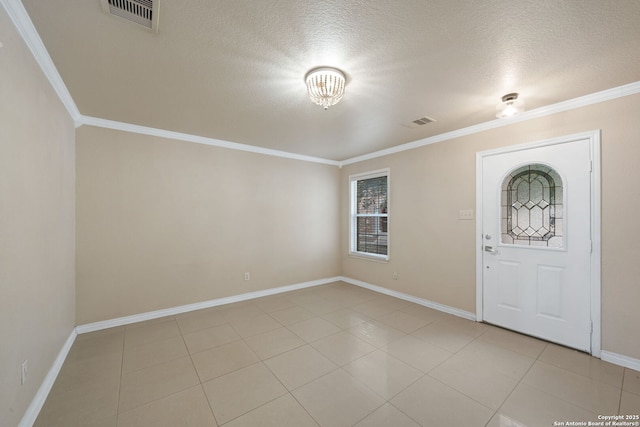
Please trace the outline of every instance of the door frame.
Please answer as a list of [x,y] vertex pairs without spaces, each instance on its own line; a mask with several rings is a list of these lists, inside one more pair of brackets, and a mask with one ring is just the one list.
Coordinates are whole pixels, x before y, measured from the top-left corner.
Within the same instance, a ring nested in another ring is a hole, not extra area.
[[591,217],[591,235],[592,247],[590,259],[591,270],[590,289],[590,310],[592,326],[591,343],[591,354],[596,357],[600,357],[601,351],[601,168],[600,145],[600,130],[594,130],[535,142],[515,145],[476,153],[476,309],[476,320],[480,322],[484,321],[483,304],[483,293],[484,289],[483,278],[483,211],[482,207],[483,193],[483,159],[489,156],[578,141],[589,140],[591,154],[591,205],[590,209]]

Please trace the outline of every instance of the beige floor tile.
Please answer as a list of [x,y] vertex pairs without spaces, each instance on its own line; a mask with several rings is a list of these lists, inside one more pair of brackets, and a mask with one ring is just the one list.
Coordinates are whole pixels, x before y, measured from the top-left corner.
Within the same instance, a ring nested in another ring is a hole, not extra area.
[[[619,414],[626,415],[635,415],[640,416],[640,395],[624,391],[623,390],[621,397],[620,409]],[[636,419],[636,422],[640,421],[640,420]]]
[[356,427],[420,427],[420,425],[392,405],[387,403],[372,413],[354,426]]
[[206,329],[200,330],[184,335],[184,339],[189,353],[193,354],[241,339],[241,338],[229,324],[222,325]]
[[115,426],[118,408],[118,397],[120,382],[119,375],[98,381],[82,379],[72,388],[62,390],[54,386],[34,425],[50,427],[82,427],[86,426],[97,427],[111,427]]
[[325,291],[319,291],[321,296],[329,301],[341,306],[346,307],[362,303],[375,298],[375,292],[367,290],[355,288],[350,285],[346,285],[352,289],[344,288],[336,288]]
[[397,395],[390,403],[414,420],[425,426],[450,426],[483,427],[492,416],[494,411],[432,378],[427,375],[422,378]]
[[271,313],[271,312],[285,309],[290,308],[295,306],[296,304],[286,297],[286,295],[276,295],[260,298],[256,301],[256,305],[262,310],[267,313]]
[[317,427],[318,425],[311,417],[290,394],[286,394],[225,424],[225,427],[285,427],[289,426],[294,427]]
[[387,325],[376,320],[372,320],[360,324],[348,329],[348,332],[368,343],[379,348],[388,345],[393,341],[406,336],[404,332]]
[[215,307],[182,314],[176,316],[176,320],[183,335],[200,330],[222,325],[226,323],[226,320],[220,310]]
[[259,362],[255,364],[215,379],[202,384],[218,423],[223,424],[288,393],[285,387],[273,375],[263,363]]
[[303,386],[292,392],[297,401],[305,408],[318,424],[324,427],[333,427],[350,426],[362,419],[383,404],[385,401],[364,385],[342,370],[338,369]]
[[273,373],[285,386],[289,390],[293,390],[333,370],[337,369],[337,365],[332,362],[308,344],[297,348],[264,361],[267,366]]
[[623,389],[629,392],[640,395],[640,372],[627,368],[626,367],[624,374],[624,378]]
[[424,375],[422,372],[406,364],[381,350],[377,350],[347,364],[342,368],[348,373],[370,388],[380,396],[388,400],[394,396]]
[[359,312],[370,318],[376,318],[381,317],[397,310],[396,305],[390,304],[385,300],[375,299],[351,306],[350,308],[355,311]]
[[496,367],[477,364],[472,360],[465,358],[461,358],[455,355],[431,371],[428,375],[434,378],[480,403],[496,411],[517,385],[520,380],[508,376],[500,372]]
[[551,365],[537,361],[523,379],[522,382],[589,411],[601,414],[617,412],[619,405],[620,389],[608,385]]
[[405,333],[409,334],[425,326],[430,322],[427,320],[407,313],[402,311],[396,311],[378,318],[378,320],[388,325]]
[[102,358],[109,354],[122,354],[124,342],[124,328],[112,328],[107,330],[78,335],[65,360],[65,364],[71,364],[77,362],[83,362],[96,357]]
[[341,332],[311,343],[313,347],[339,366],[343,365],[376,350],[376,347],[362,340],[347,332]]
[[111,403],[114,397],[116,406],[120,387],[120,369],[115,369],[103,370],[99,369],[91,370],[80,370],[72,368],[63,367],[54,384],[47,399],[47,405],[56,406],[78,405],[89,408],[96,405],[101,406],[104,402],[107,407],[111,407]]
[[539,360],[562,369],[587,377],[593,380],[601,382],[617,388],[621,388],[624,372],[624,368],[612,364],[593,357],[588,354],[553,344],[548,344],[542,354],[540,355]]
[[261,314],[259,315],[244,319],[239,319],[235,320],[230,324],[233,328],[241,337],[246,338],[280,328],[283,325],[267,314]]
[[316,295],[314,291],[310,289],[305,289],[298,292],[294,292],[289,295],[288,298],[297,305],[302,306],[311,306],[315,304],[320,304],[326,301],[325,299],[318,295]]
[[466,346],[452,357],[449,361],[453,361],[465,363],[469,366],[473,366],[479,370],[500,374],[519,381],[529,370],[534,363],[535,359],[513,351],[478,340],[476,340]]
[[239,340],[194,354],[191,356],[201,383],[248,366],[257,363],[259,360],[255,354],[247,345],[244,341]]
[[325,314],[321,317],[330,322],[343,329],[349,328],[370,320],[371,318],[363,314],[348,308],[344,308],[339,310]]
[[156,340],[179,336],[181,332],[176,321],[174,320],[163,321],[161,322],[156,320],[155,322],[147,324],[143,326],[137,325],[135,327],[127,328],[125,331],[125,339],[124,344],[125,348],[149,343]]
[[282,324],[287,325],[300,322],[317,316],[308,310],[302,307],[296,305],[296,306],[272,312],[270,315]]
[[216,427],[217,425],[208,402],[201,386],[196,386],[160,399],[126,412],[119,413],[117,427],[173,427],[177,426],[190,427]]
[[99,411],[91,411],[75,408],[71,408],[56,412],[48,412],[46,409],[40,413],[32,427],[116,427],[117,419],[117,415],[116,411],[103,412]]
[[485,332],[488,326],[475,322],[462,319],[458,320],[437,321],[429,324],[411,334],[416,337],[432,343],[448,351],[455,353]]
[[396,358],[425,373],[430,371],[450,357],[454,354],[435,345],[419,339],[410,335],[408,335],[397,340],[393,341],[382,349]]
[[308,310],[316,315],[323,315],[340,309],[344,307],[343,306],[334,302],[329,301],[323,298],[316,302],[308,304],[307,303],[299,304],[304,308]]
[[547,342],[531,337],[496,327],[491,327],[477,339],[488,344],[506,349],[511,351],[516,352],[535,359],[539,357],[547,345]]
[[324,319],[317,317],[315,317],[310,319],[300,322],[294,324],[288,325],[288,329],[292,331],[306,342],[312,342],[334,334],[340,332],[340,328]]
[[149,343],[126,348],[124,354],[122,361],[122,371],[125,373],[159,364],[189,355],[181,335],[173,337],[154,341]]
[[245,301],[218,307],[220,312],[228,322],[231,322],[239,320],[246,319],[264,314],[264,311],[257,306],[254,301]]
[[598,416],[591,412],[521,382],[491,420],[487,427],[522,427],[553,426],[554,422],[579,421],[589,422],[589,420],[596,421]]
[[178,359],[122,375],[120,394],[119,411],[126,411],[199,384],[199,379],[194,368],[190,356]]
[[267,359],[305,344],[305,342],[288,329],[283,327],[281,328],[248,338],[245,341],[258,356],[262,360]]
[[122,352],[112,352],[99,356],[95,356],[63,364],[54,384],[53,391],[59,392],[63,392],[87,386],[105,381],[119,380],[122,364]]

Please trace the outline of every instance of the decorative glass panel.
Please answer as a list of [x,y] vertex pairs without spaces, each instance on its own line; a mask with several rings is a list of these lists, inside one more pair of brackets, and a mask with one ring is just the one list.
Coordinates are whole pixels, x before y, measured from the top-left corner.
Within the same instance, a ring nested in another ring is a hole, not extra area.
[[501,227],[502,243],[519,245],[551,247],[560,248],[564,246],[563,229],[563,195],[562,180],[558,173],[550,167],[540,164],[532,164],[517,169],[507,176],[503,182],[501,194]]

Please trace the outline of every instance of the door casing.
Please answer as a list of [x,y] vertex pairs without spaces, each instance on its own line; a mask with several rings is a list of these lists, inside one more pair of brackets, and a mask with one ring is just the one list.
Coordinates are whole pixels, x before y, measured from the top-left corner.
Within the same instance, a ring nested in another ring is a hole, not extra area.
[[483,198],[483,181],[483,158],[487,156],[525,150],[559,144],[588,140],[590,146],[592,163],[591,184],[591,227],[592,249],[590,258],[591,270],[591,276],[590,291],[592,328],[591,341],[591,354],[596,357],[600,357],[601,346],[601,211],[600,129],[531,143],[522,144],[491,150],[476,153],[476,320],[480,322],[484,321],[483,310],[483,216],[482,202]]

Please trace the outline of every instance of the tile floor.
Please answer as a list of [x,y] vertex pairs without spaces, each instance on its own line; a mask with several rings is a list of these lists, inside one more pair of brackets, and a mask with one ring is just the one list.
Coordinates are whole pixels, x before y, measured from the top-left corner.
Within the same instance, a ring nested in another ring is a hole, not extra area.
[[578,352],[484,324],[476,323],[344,283],[336,283],[91,333],[78,336],[35,425],[39,427],[107,426],[111,427],[242,426],[363,426],[460,426],[521,427],[550,426],[569,421],[597,421],[599,415],[640,414],[640,373],[601,361]]

